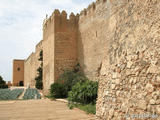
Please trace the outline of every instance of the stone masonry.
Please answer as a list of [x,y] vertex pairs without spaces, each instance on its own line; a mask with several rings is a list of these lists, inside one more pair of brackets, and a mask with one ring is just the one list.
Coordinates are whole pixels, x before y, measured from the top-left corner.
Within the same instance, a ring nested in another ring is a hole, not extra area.
[[49,88],[52,83],[56,82],[56,81],[59,76],[64,70],[73,68],[76,65],[77,61],[77,37],[78,29],[78,17],[76,16],[72,13],[69,18],[70,19],[67,19],[67,15],[65,11],[62,11],[62,13],[59,12],[59,10],[55,10],[51,17],[50,18],[45,20],[44,22],[43,31],[43,50],[44,54],[43,59],[44,57],[43,64],[43,78],[44,92],[47,93]]
[[24,86],[26,86],[35,87],[35,79],[37,75],[37,70],[40,66],[41,63],[38,60],[40,56],[39,57],[40,52],[43,48],[42,44],[43,42],[43,40],[39,42],[36,46],[36,48],[35,53],[33,53],[25,60],[24,65],[25,72],[24,73]]
[[39,42],[36,46],[36,48],[35,53],[31,53],[31,55],[25,60],[24,65],[24,72],[25,70],[24,75],[24,86],[36,87],[35,86],[35,78],[37,75],[37,70],[40,66],[41,63],[38,60],[40,56],[39,57],[40,52],[43,48],[42,44],[43,42],[43,40]]
[[24,77],[25,75],[24,80],[24,86],[30,86],[31,87],[35,85],[35,78],[36,74],[35,61],[36,61],[35,58],[35,53],[30,53],[32,54],[28,57],[29,58],[25,60],[25,68]]
[[99,88],[97,104],[97,116],[99,116],[105,120],[119,120],[148,119],[160,119],[160,55],[160,1],[158,0],[111,0],[106,2],[106,9],[111,12],[109,18],[108,16],[108,21],[111,21],[103,30],[110,34],[105,34],[107,38],[106,41],[108,41],[108,46],[105,57],[102,61],[102,64],[100,72]]

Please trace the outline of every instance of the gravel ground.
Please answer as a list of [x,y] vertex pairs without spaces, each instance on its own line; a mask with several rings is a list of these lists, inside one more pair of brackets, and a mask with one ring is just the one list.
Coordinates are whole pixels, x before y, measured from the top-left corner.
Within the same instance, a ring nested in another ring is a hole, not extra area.
[[42,99],[40,100],[26,100],[8,101],[0,101],[0,120],[98,120],[92,115],[88,115],[84,112],[76,108],[72,110],[68,109],[67,104],[63,102],[59,101],[53,101],[46,99]]

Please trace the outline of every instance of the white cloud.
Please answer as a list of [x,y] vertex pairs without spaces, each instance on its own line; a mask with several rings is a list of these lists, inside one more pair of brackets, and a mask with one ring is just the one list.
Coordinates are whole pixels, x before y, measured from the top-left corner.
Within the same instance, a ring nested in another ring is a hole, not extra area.
[[60,9],[60,11],[65,10],[70,14],[72,12],[76,13],[88,6],[88,4],[95,0],[40,0],[0,0],[0,73],[4,78],[4,79],[8,81],[12,80],[12,60],[15,59],[24,59],[28,57],[35,48],[35,46],[42,38],[42,24],[46,14],[51,15],[55,8],[56,9]]

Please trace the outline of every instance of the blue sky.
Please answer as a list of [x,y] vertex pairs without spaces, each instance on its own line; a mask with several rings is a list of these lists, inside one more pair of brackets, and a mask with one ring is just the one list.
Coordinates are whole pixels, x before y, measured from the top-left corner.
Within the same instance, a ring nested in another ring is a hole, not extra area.
[[12,63],[13,59],[26,59],[31,53],[35,51],[35,46],[42,38],[42,26],[43,20],[48,13],[49,17],[55,9],[59,9],[60,11],[65,10],[66,10],[69,15],[71,12],[78,13],[85,8],[91,3],[96,0],[0,0],[0,75],[7,81],[12,81]]

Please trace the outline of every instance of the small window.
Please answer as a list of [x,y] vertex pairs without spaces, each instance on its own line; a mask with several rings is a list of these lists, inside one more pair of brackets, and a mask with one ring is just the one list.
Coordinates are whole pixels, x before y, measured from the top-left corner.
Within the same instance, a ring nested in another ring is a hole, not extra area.
[[97,30],[96,32],[96,38],[97,36]]
[[18,66],[17,71],[20,71],[20,68]]

